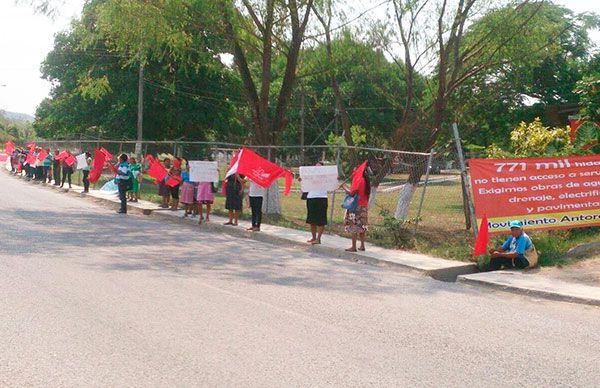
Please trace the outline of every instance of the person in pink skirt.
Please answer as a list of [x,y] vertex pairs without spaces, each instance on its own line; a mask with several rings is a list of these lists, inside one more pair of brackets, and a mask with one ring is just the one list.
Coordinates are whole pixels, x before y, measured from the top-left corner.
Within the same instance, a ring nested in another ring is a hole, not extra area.
[[[204,218],[208,223],[210,220],[210,213],[212,205],[214,201],[214,194],[216,190],[215,186],[213,182],[200,182],[198,186],[197,193],[197,199],[199,210],[199,224],[201,224]],[[206,218],[203,217],[203,208],[204,204],[206,207]]]
[[188,180],[190,179],[189,171],[189,164],[184,159],[185,167],[183,167],[182,176],[183,182],[181,188],[181,203],[185,205],[185,210],[184,217],[188,217],[192,213],[194,204],[194,184]]

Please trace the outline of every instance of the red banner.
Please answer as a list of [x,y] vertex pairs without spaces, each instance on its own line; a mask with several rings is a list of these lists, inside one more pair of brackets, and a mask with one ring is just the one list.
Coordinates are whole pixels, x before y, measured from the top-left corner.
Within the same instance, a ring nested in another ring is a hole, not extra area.
[[509,220],[521,220],[528,230],[538,230],[583,227],[600,225],[600,155],[517,159],[474,159],[469,161],[471,181],[473,190],[475,209],[478,222],[487,214],[490,233],[503,233],[507,231]]

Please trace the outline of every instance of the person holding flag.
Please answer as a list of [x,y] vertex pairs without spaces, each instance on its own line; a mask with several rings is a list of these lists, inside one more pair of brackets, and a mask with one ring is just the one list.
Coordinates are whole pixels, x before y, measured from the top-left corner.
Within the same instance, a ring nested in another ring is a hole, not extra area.
[[366,168],[367,164],[366,159],[352,174],[351,181],[351,186],[348,190],[344,182],[340,186],[352,200],[353,204],[350,206],[343,206],[347,209],[344,221],[344,225],[345,231],[351,233],[352,242],[352,246],[345,250],[349,252],[357,252],[357,236],[360,238],[360,246],[358,250],[365,251],[365,238],[368,227],[368,206],[371,189],[370,182]]

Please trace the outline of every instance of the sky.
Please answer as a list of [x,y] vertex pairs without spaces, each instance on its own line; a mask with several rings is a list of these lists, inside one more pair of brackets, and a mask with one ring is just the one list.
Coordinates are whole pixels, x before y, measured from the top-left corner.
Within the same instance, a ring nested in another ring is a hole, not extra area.
[[[0,69],[0,110],[11,111],[33,115],[39,103],[48,95],[51,85],[48,81],[41,79],[40,66],[46,55],[52,49],[54,34],[68,28],[73,17],[78,17],[83,6],[84,0],[64,0],[64,5],[53,20],[43,15],[35,14],[31,7],[21,3],[17,5],[14,0],[0,0]],[[600,0],[557,0],[555,2],[573,10],[577,13],[589,11],[600,14]],[[593,40],[600,46],[600,32],[595,32],[592,36]]]

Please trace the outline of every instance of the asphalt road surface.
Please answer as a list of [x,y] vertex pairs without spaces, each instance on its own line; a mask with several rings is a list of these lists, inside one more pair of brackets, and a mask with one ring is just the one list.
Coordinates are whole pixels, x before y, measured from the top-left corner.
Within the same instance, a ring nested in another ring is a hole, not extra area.
[[0,386],[345,386],[600,386],[600,308],[541,300],[459,284],[439,282],[413,273],[400,273],[273,245],[206,232],[193,227],[157,221],[140,216],[122,216],[87,199],[80,199],[0,174]]

